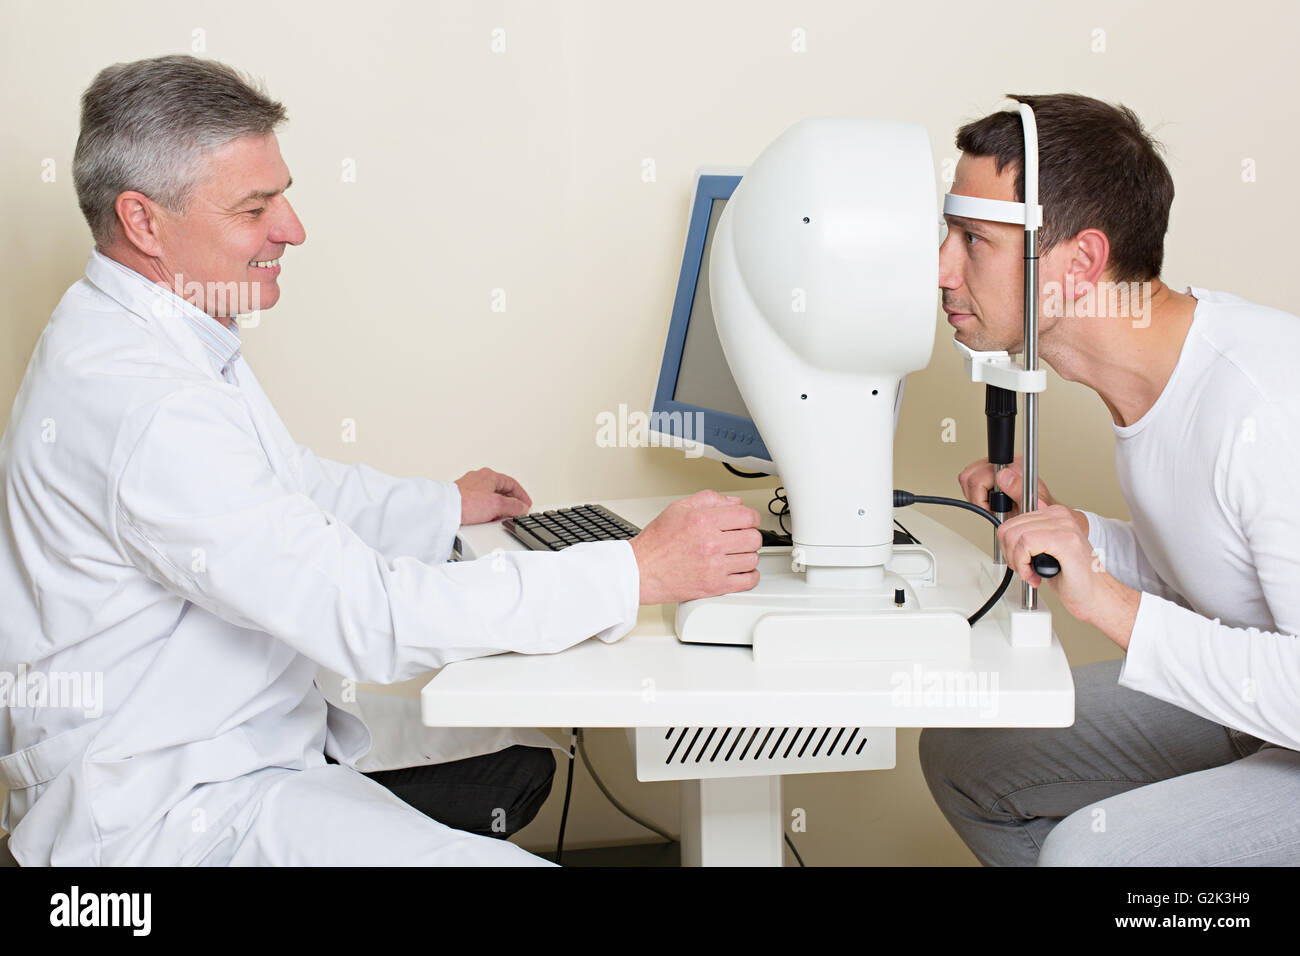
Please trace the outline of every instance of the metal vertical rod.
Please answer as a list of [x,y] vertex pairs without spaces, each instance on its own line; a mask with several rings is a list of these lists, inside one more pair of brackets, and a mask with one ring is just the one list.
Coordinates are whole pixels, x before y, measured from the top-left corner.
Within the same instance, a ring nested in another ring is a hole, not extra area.
[[[1001,550],[1000,541],[997,533],[998,527],[993,528],[993,563],[997,565],[1005,565],[1006,562]],[[994,464],[994,489],[1000,488],[997,482],[998,475],[1007,466],[1000,464]],[[1010,515],[1006,512],[993,511],[994,516],[1001,522],[1004,522]]]
[[[1038,323],[1038,262],[1036,230],[1030,229],[1024,233],[1024,336],[1023,350],[1025,371],[1036,371],[1038,362],[1037,345]],[[1023,444],[1024,482],[1021,513],[1028,513],[1038,509],[1037,484],[1038,393],[1026,391],[1025,398]],[[1037,589],[1022,581],[1022,607],[1026,610],[1038,610]]]

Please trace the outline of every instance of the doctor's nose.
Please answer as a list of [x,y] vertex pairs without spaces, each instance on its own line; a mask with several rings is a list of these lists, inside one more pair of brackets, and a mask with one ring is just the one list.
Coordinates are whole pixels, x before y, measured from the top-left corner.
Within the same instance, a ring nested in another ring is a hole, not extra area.
[[274,230],[269,237],[271,241],[295,246],[304,243],[306,236],[305,229],[288,200],[284,199],[282,208]]

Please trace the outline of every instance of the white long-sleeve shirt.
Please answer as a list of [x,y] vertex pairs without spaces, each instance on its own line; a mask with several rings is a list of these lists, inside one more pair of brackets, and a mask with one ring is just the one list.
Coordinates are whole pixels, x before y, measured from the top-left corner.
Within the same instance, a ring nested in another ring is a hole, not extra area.
[[254,780],[263,768],[321,766],[326,751],[345,764],[361,757],[371,744],[363,723],[326,702],[314,682],[319,665],[362,682],[403,681],[455,660],[504,651],[552,653],[594,636],[613,641],[635,625],[640,578],[628,542],[585,543],[558,553],[511,552],[483,561],[444,564],[460,520],[460,494],[453,483],[393,478],[369,468],[327,462],[294,443],[247,364],[219,337],[195,335],[195,325],[214,320],[130,270],[94,252],[84,279],[68,289],[37,344],[0,446],[0,672],[101,675],[99,711],[46,699],[0,710],[0,771],[11,786],[3,820],[22,863],[101,863],[198,859],[252,793],[232,786],[205,804],[203,832],[163,818],[193,788],[212,781]]
[[1113,577],[1143,592],[1119,683],[1217,722],[1287,748],[1300,749],[1300,471],[1300,318],[1223,293],[1191,288],[1198,303],[1176,367],[1158,399],[1142,418],[1127,426],[1115,426],[1117,473],[1133,521],[1123,522],[1087,512],[1090,541]]

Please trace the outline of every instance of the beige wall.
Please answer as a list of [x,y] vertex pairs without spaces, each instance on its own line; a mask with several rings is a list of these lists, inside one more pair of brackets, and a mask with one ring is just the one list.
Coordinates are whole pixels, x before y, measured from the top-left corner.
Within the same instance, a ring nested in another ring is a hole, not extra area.
[[[1045,3],[525,2],[76,2],[0,0],[0,302],[0,403],[10,404],[36,338],[63,290],[80,276],[90,245],[69,177],[81,90],[104,64],[194,48],[261,76],[292,116],[281,140],[309,241],[285,255],[281,303],[245,334],[245,352],[295,437],[333,458],[365,461],[393,472],[449,478],[483,464],[517,475],[536,498],[555,500],[666,494],[737,484],[716,464],[660,450],[601,449],[593,443],[597,411],[644,405],[652,387],[679,262],[692,169],[703,163],[744,164],[788,125],[808,115],[856,115],[919,121],[930,130],[937,163],[956,158],[951,133],[963,121],[1000,107],[1003,92],[1076,91],[1130,104],[1166,144],[1177,189],[1164,278],[1227,290],[1294,311],[1300,304],[1285,265],[1293,231],[1290,162],[1300,151],[1292,48],[1300,17],[1293,3]],[[973,862],[928,798],[915,759],[916,731],[901,731],[896,771],[791,778],[786,802],[809,813],[799,847],[810,864]],[[982,454],[982,389],[962,381],[946,324],[939,320],[934,362],[910,380],[897,451],[897,486],[953,494],[957,470]],[[1126,517],[1113,475],[1110,421],[1095,395],[1052,376],[1043,403],[1042,473],[1059,499]],[[621,732],[593,732],[592,753],[625,801],[672,829],[678,826],[674,784],[636,785]],[[641,832],[610,809],[580,771],[571,835],[573,845],[636,840]],[[1073,663],[1116,656],[1112,644],[1052,604]],[[523,842],[537,848],[553,841],[560,785]],[[531,357],[554,349],[547,376],[568,384],[539,387]],[[988,538],[978,521],[943,517],[982,545]],[[940,441],[941,420],[956,419],[958,442]],[[342,442],[342,420],[356,420],[356,442]],[[496,288],[505,289],[506,312],[489,309]],[[806,31],[806,52],[792,51],[794,30]],[[504,28],[505,52],[491,52],[496,27]],[[1255,160],[1256,182],[1242,182],[1245,159]],[[356,182],[343,182],[344,161],[355,161]],[[655,182],[642,181],[645,160],[654,160]]]

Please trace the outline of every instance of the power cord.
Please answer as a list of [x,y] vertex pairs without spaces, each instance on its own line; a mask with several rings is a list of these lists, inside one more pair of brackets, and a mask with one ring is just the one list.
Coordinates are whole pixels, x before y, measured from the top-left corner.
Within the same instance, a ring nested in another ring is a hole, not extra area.
[[[988,510],[961,499],[939,496],[925,496],[895,489],[893,493],[893,504],[895,508],[910,506],[917,503],[928,504],[938,504],[961,508],[983,516],[996,527],[1003,523]],[[1013,570],[1009,565],[1001,582],[992,596],[967,620],[972,627],[979,620],[1003,597],[1013,578]]]
[[572,728],[565,794],[562,811],[556,849],[555,860],[557,866],[562,864],[563,845],[572,790],[574,767],[574,761],[579,732],[580,728]]
[[798,852],[793,842],[788,834],[784,834],[784,840],[800,867],[805,867],[805,864],[801,856]]
[[[774,493],[774,497],[769,501],[768,506],[769,513],[777,517],[779,526],[788,537],[791,533],[784,522],[790,513],[788,499],[784,492],[784,486],[779,486]],[[779,509],[775,507],[778,501],[782,505]]]
[[908,540],[902,543],[909,544],[921,545],[921,542],[904,526],[895,517],[894,523],[897,528],[903,532],[907,539]]
[[747,478],[759,478],[770,477],[769,473],[753,472],[746,472],[738,469],[726,462],[722,462],[723,465],[729,472],[738,477]]

